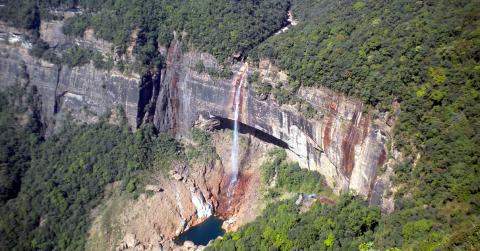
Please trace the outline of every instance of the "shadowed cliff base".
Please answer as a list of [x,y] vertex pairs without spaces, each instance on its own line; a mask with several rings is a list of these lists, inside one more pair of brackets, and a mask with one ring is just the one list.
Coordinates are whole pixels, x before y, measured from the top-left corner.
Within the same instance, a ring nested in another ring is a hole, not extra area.
[[[288,144],[284,141],[273,136],[267,133],[248,125],[243,123],[239,121],[238,124],[239,124],[239,128],[238,129],[240,134],[249,134],[253,136],[266,143],[275,145],[282,148],[287,149],[289,148]],[[216,130],[228,129],[232,130],[234,125],[234,121],[230,119],[221,117],[214,117],[221,123],[213,128]]]

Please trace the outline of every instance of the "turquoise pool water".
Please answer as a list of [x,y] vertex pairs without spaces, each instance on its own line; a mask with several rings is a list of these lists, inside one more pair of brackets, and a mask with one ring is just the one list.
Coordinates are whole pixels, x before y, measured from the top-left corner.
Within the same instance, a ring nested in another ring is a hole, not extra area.
[[183,233],[175,239],[175,243],[181,245],[186,241],[192,241],[196,245],[207,245],[210,240],[215,240],[218,236],[222,236],[225,232],[221,227],[223,222],[220,218],[213,216],[204,221],[203,223],[192,228]]

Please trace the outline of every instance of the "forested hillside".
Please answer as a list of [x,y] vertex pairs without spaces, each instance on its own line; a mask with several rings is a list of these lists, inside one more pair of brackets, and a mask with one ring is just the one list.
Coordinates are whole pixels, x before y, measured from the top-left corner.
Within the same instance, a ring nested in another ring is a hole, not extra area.
[[380,215],[378,208],[371,208],[359,198],[348,196],[342,196],[336,205],[316,204],[306,213],[301,214],[293,201],[286,201],[269,205],[264,211],[263,215],[257,218],[253,223],[243,226],[239,231],[227,234],[222,240],[216,240],[208,250],[358,250],[359,246],[368,248],[374,238],[374,229],[379,225]]
[[40,19],[59,18],[49,11],[58,8],[64,8],[78,6],[82,7],[83,13],[68,20],[64,32],[69,35],[80,37],[87,28],[93,28],[97,36],[108,41],[112,41],[117,47],[117,52],[124,52],[130,41],[130,36],[135,28],[140,30],[145,41],[138,47],[136,52],[140,55],[140,61],[150,65],[152,60],[158,60],[157,44],[167,45],[173,37],[173,31],[181,32],[186,31],[188,40],[195,48],[212,53],[222,62],[235,54],[240,57],[245,56],[247,52],[285,25],[287,20],[288,1],[275,0],[261,1],[217,1],[213,0],[199,1],[164,0],[106,1],[74,0],[42,1],[38,6],[34,0],[22,1],[15,1],[7,0],[5,11],[0,15],[0,19],[21,27],[33,29],[39,29]]
[[14,87],[0,93],[0,127],[1,131],[0,144],[0,215],[0,250],[80,250],[84,248],[87,231],[90,225],[90,211],[106,196],[105,189],[106,185],[115,181],[122,192],[134,197],[136,191],[141,189],[142,179],[145,173],[164,168],[169,168],[170,161],[182,157],[179,145],[171,138],[163,134],[157,135],[151,125],[132,133],[122,121],[122,126],[116,126],[107,123],[108,116],[95,125],[70,125],[54,136],[43,140],[41,132],[42,127],[36,110],[38,106],[34,89]]
[[135,28],[139,28],[146,33],[147,41],[158,42],[164,45],[169,43],[173,36],[173,31],[179,32],[184,31],[188,33],[187,37],[191,44],[197,48],[211,53],[216,56],[222,61],[236,53],[241,55],[251,49],[283,26],[286,21],[287,2],[278,0],[260,1],[217,1],[210,0],[206,1],[115,1],[111,4],[105,3],[99,12],[90,13],[72,20],[70,25],[66,29],[66,33],[77,35],[82,34],[82,28],[94,27],[99,37],[126,47],[131,32]]
[[394,143],[406,156],[405,162],[396,167],[393,180],[398,190],[396,194],[395,213],[384,218],[380,226],[376,240],[378,247],[405,247],[425,249],[453,245],[468,240],[472,234],[478,236],[480,205],[480,136],[480,3],[476,1],[335,1],[312,0],[308,1],[293,1],[293,11],[300,23],[284,34],[270,38],[252,53],[253,58],[268,58],[288,72],[290,77],[289,89],[293,94],[299,86],[325,86],[346,94],[359,97],[367,104],[381,110],[390,110],[393,102],[400,102],[400,114],[395,128]]
[[4,92],[0,92],[0,204],[16,196],[20,190],[21,180],[25,172],[29,167],[31,158],[30,151],[41,139],[41,124],[39,120],[39,104],[35,95],[36,89],[22,87],[18,86],[10,88]]

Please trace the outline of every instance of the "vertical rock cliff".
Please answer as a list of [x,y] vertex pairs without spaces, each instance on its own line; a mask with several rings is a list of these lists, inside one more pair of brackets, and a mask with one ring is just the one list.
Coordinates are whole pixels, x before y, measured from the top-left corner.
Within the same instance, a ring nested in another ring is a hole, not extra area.
[[[251,133],[267,141],[289,149],[292,157],[300,162],[301,166],[317,171],[326,176],[329,184],[338,192],[352,190],[369,199],[376,181],[377,169],[383,168],[387,154],[385,145],[389,138],[391,128],[386,123],[388,116],[384,114],[373,116],[374,111],[366,110],[360,101],[353,98],[349,98],[326,89],[315,89],[301,88],[298,93],[299,99],[310,104],[320,114],[313,119],[308,119],[292,106],[280,106],[271,98],[262,100],[251,85],[247,84],[242,91],[240,122],[244,132]],[[190,128],[199,120],[217,120],[229,127],[233,118],[234,79],[239,73],[240,63],[231,66],[235,76],[229,79],[219,79],[193,70],[196,63],[200,61],[207,67],[220,67],[210,54],[192,52],[182,53],[180,40],[175,40],[168,50],[165,74],[160,87],[161,91],[157,103],[154,121],[156,126],[161,130],[171,132],[180,137],[188,135]],[[259,71],[262,78],[282,79],[282,76],[271,76],[273,72],[278,75],[283,73],[275,71],[266,71],[274,67],[264,61],[256,68],[251,68],[248,74]],[[383,191],[376,192],[383,195]]]
[[136,127],[138,101],[140,96],[139,79],[135,77],[127,77],[118,73],[95,69],[92,64],[73,68],[59,66],[31,57],[25,49],[14,46],[6,46],[2,48],[0,64],[0,87],[13,86],[21,75],[26,76],[31,84],[37,86],[42,100],[42,111],[44,123],[50,129],[54,128],[56,122],[61,122],[69,114],[73,118],[81,122],[95,122],[99,116],[118,107],[124,108],[130,126]]
[[[241,62],[232,66],[233,75],[230,79],[215,78],[204,72],[200,73],[192,69],[200,60],[208,68],[219,68],[219,64],[210,53],[182,52],[181,39],[176,38],[164,51],[166,62],[164,69],[148,72],[141,76],[134,74],[128,76],[115,70],[109,71],[97,69],[91,64],[73,68],[54,65],[29,55],[27,46],[21,42],[10,43],[10,37],[22,32],[8,29],[3,25],[0,34],[1,57],[0,62],[0,87],[14,85],[20,76],[27,77],[31,85],[36,85],[42,98],[43,119],[50,130],[61,125],[63,120],[72,118],[80,122],[94,122],[100,116],[117,108],[124,109],[129,124],[132,128],[151,120],[159,130],[180,137],[189,137],[191,127],[200,120],[215,120],[223,127],[229,127],[233,118],[234,79],[239,73]],[[388,186],[388,179],[381,178],[382,185],[377,184],[377,170],[385,167],[387,152],[385,145],[390,137],[389,116],[366,109],[359,100],[341,95],[324,88],[318,89],[300,88],[296,97],[318,111],[314,118],[307,118],[293,105],[280,105],[271,97],[262,99],[250,82],[242,86],[239,122],[243,133],[249,133],[265,141],[288,149],[291,157],[299,161],[302,167],[317,171],[326,176],[328,183],[337,192],[352,190],[370,200],[374,189],[376,196],[372,202],[381,204],[384,191]],[[67,46],[73,43],[105,53],[112,50],[112,45],[94,38],[88,31],[82,39],[69,38],[60,33],[61,22],[42,23],[41,37],[52,46]],[[260,73],[260,77],[274,83],[287,80],[286,75],[266,61],[262,61],[257,67],[249,67],[249,76],[255,71]]]
[[[34,57],[29,54],[27,43],[24,36],[25,31],[17,30],[2,24],[0,28],[0,87],[15,85],[19,78],[27,78],[29,83],[36,86],[41,97],[44,123],[47,127],[47,133],[62,125],[65,119],[73,119],[78,122],[95,122],[103,114],[121,109],[124,111],[129,125],[135,128],[153,115],[159,86],[161,74],[155,71],[147,71],[142,77],[134,73],[127,75],[116,70],[96,69],[92,63],[77,67],[59,66]],[[64,22],[58,21],[42,22],[40,37],[52,47],[57,48],[68,47],[74,45],[96,50],[104,54],[111,53],[112,47],[110,43],[97,39],[87,30],[83,38],[73,38],[67,37],[60,31]],[[12,36],[17,39],[12,41]]]

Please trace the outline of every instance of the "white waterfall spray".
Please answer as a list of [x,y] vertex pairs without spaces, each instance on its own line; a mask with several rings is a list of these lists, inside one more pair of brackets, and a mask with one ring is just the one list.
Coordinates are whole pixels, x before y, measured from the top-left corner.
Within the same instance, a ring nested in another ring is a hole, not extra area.
[[235,90],[235,94],[233,103],[234,109],[234,118],[233,139],[231,153],[231,167],[232,171],[229,185],[228,190],[229,203],[230,203],[238,178],[238,139],[239,141],[238,128],[239,128],[238,121],[240,110],[241,92],[242,88],[243,80],[247,72],[248,66],[246,62],[240,72],[239,78],[234,79]]
[[192,203],[193,203],[196,209],[198,218],[207,218],[213,214],[213,211],[212,206],[210,203],[206,202],[202,193],[200,191],[199,195],[192,191],[191,194]]

